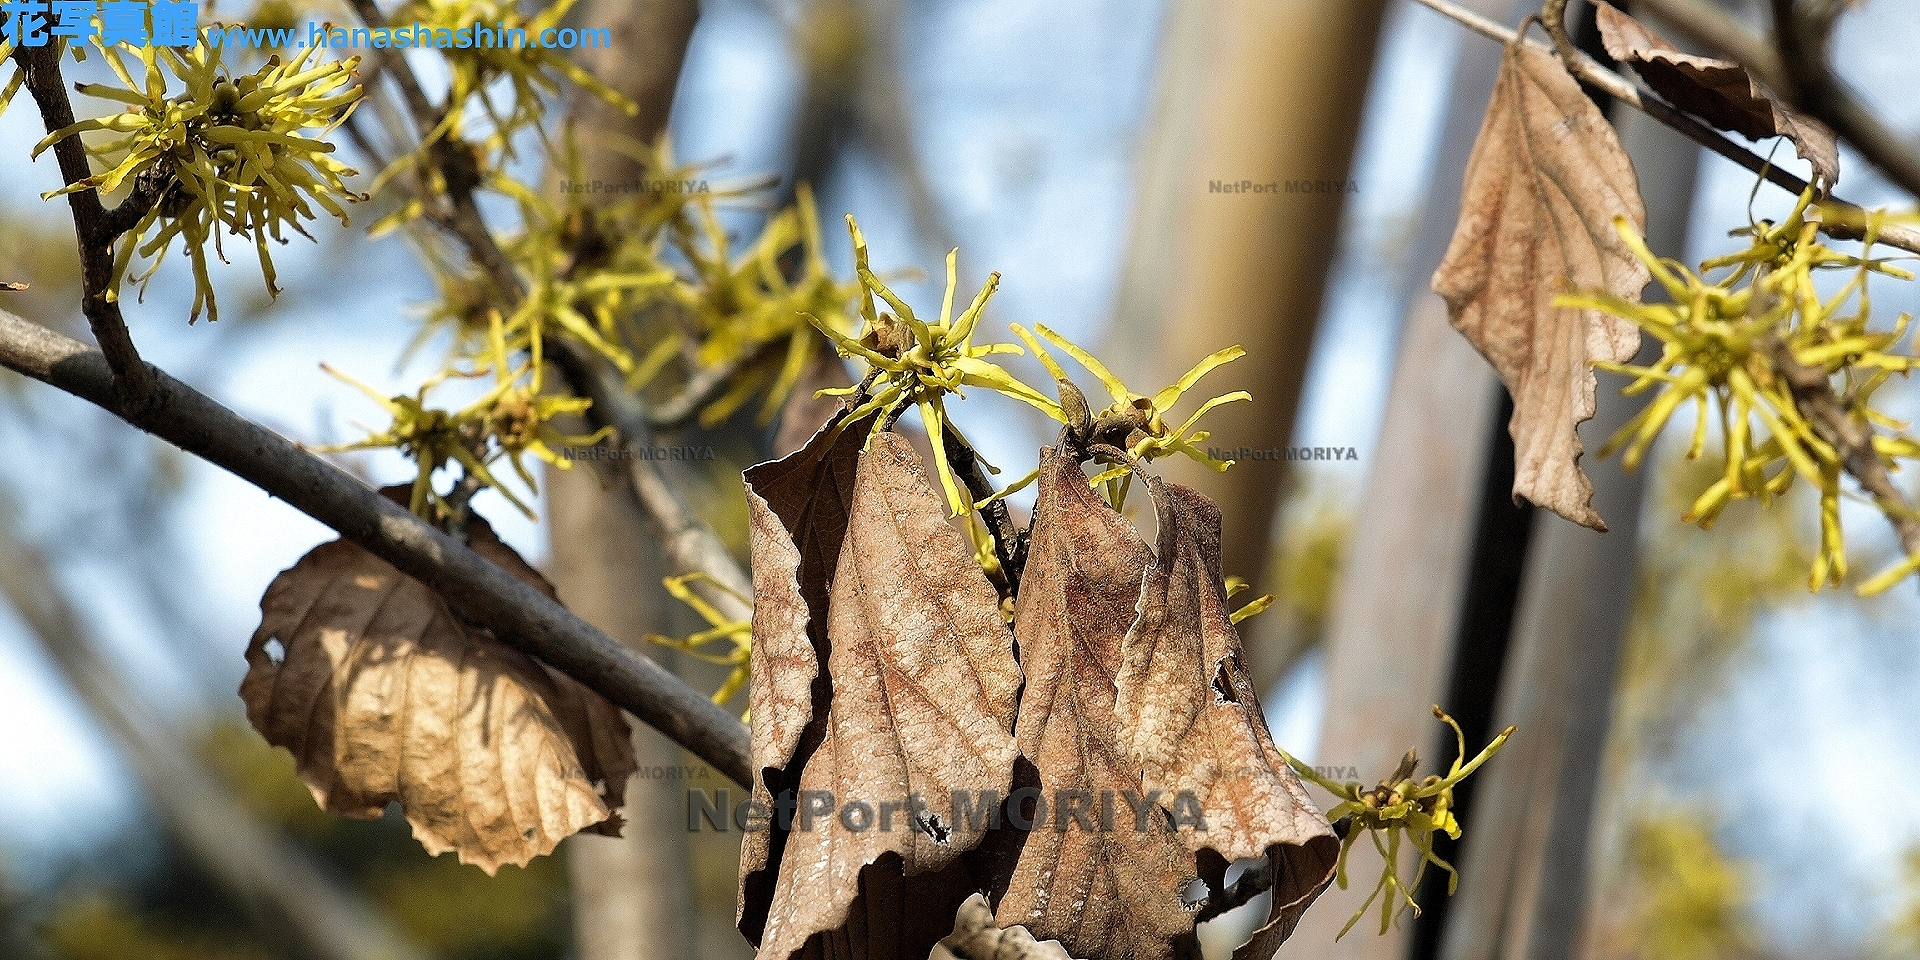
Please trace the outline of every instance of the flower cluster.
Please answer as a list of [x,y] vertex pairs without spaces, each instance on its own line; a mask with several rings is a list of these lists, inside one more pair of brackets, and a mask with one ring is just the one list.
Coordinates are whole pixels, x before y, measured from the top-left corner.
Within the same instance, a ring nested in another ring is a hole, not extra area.
[[[483,176],[514,157],[513,142],[518,133],[531,129],[544,140],[547,134],[541,122],[551,100],[560,93],[565,80],[629,114],[638,113],[638,106],[596,79],[564,51],[531,42],[545,32],[562,26],[576,0],[559,0],[529,13],[510,0],[412,0],[393,12],[388,22],[435,33],[471,30],[478,24],[498,33],[500,42],[437,48],[449,73],[448,92],[438,123],[410,152],[394,160],[376,178],[370,193],[378,194],[398,173],[415,169],[431,182],[445,173],[426,161],[436,143],[449,138],[477,154]],[[423,211],[417,196],[401,207],[404,216],[417,216]],[[488,122],[484,131],[472,131],[471,117],[476,109]],[[530,42],[510,45],[503,40],[517,30]]]
[[[530,518],[533,511],[498,482],[489,465],[504,457],[530,490],[538,487],[523,459],[528,453],[561,469],[571,469],[571,461],[557,456],[554,447],[591,446],[611,433],[607,428],[588,435],[567,434],[551,425],[555,418],[583,413],[590,400],[542,392],[541,359],[537,343],[528,362],[516,366],[497,312],[492,318],[489,354],[483,364],[467,371],[446,371],[432,378],[413,396],[386,397],[368,385],[322,364],[327,371],[359,388],[392,415],[391,426],[358,442],[322,448],[326,452],[395,447],[417,464],[409,508],[418,515],[430,516],[432,507],[453,508],[432,486],[432,475],[450,463],[458,463],[469,477],[497,490]],[[495,386],[459,412],[427,407],[426,394],[434,387],[452,377],[482,377],[493,374]]]
[[[1346,889],[1349,851],[1363,833],[1369,837],[1385,862],[1384,872],[1365,902],[1340,931],[1339,938],[1348,933],[1378,899],[1381,904],[1381,934],[1386,933],[1399,909],[1420,910],[1413,896],[1430,864],[1448,872],[1450,897],[1457,889],[1458,875],[1453,866],[1433,853],[1433,835],[1442,831],[1455,840],[1461,836],[1462,826],[1453,811],[1454,788],[1502,748],[1515,731],[1510,725],[1470,760],[1466,760],[1465,736],[1457,722],[1435,705],[1432,714],[1456,733],[1457,755],[1445,776],[1429,775],[1418,781],[1413,780],[1418,755],[1410,749],[1393,774],[1371,789],[1356,781],[1337,784],[1290,755],[1282,753],[1298,775],[1332,793],[1340,801],[1326,813],[1331,822],[1346,821],[1337,868],[1337,885]],[[1422,856],[1411,885],[1399,881],[1398,859],[1403,837]]]
[[1095,461],[1110,465],[1089,482],[1107,487],[1108,501],[1117,509],[1123,505],[1135,466],[1175,452],[1223,473],[1234,462],[1219,460],[1198,446],[1210,438],[1209,432],[1193,430],[1208,411],[1227,403],[1252,400],[1250,393],[1236,391],[1207,400],[1175,428],[1164,417],[1199,380],[1214,369],[1246,354],[1237,344],[1202,359],[1175,382],[1150,397],[1133,392],[1095,356],[1044,326],[1036,324],[1036,332],[1099,378],[1113,402],[1096,415],[1087,406],[1083,395],[1039,341],[1016,323],[1013,331],[1031,347],[1057,383],[1076,413],[1062,418],[1085,444],[1108,447],[1121,452],[1120,458],[1094,449]]
[[[145,288],[175,237],[182,239],[193,270],[196,291],[189,322],[204,311],[217,320],[217,304],[207,268],[208,246],[224,261],[223,233],[253,241],[269,294],[279,293],[267,242],[285,243],[288,228],[305,236],[304,222],[316,218],[315,205],[346,223],[342,202],[364,199],[346,188],[342,178],[356,173],[331,156],[335,147],[324,139],[347,118],[363,94],[355,79],[356,59],[313,65],[314,48],[285,63],[273,56],[257,71],[234,78],[222,67],[222,48],[208,46],[204,39],[192,48],[139,47],[140,78],[130,71],[119,46],[99,48],[122,85],[78,84],[80,93],[126,105],[122,112],[79,122],[50,134],[35,147],[34,156],[68,137],[98,131],[120,135],[86,148],[109,169],[47,194],[45,198],[92,188],[104,194],[129,184],[152,199],[151,206],[116,250],[110,296],[116,296],[135,253],[151,263],[135,280]],[[176,94],[169,90],[169,73],[182,85]]]
[[[1671,302],[1639,305],[1604,293],[1585,292],[1559,297],[1559,304],[1598,310],[1631,320],[1664,343],[1663,356],[1649,367],[1599,362],[1596,366],[1635,378],[1624,390],[1629,395],[1660,387],[1659,395],[1607,442],[1603,454],[1625,446],[1625,464],[1634,468],[1680,406],[1693,401],[1697,411],[1687,458],[1701,457],[1712,422],[1724,439],[1723,466],[1717,479],[1698,495],[1684,518],[1708,527],[1733,500],[1750,498],[1769,503],[1802,478],[1820,492],[1821,539],[1809,580],[1813,590],[1846,577],[1847,565],[1840,519],[1841,483],[1848,457],[1810,419],[1791,375],[1796,368],[1825,378],[1846,419],[1871,435],[1871,456],[1892,473],[1903,459],[1920,459],[1920,445],[1903,432],[1907,427],[1873,406],[1875,392],[1894,375],[1909,372],[1916,359],[1896,351],[1911,319],[1903,314],[1887,329],[1871,328],[1867,280],[1873,273],[1911,280],[1913,274],[1870,256],[1877,224],[1868,223],[1862,256],[1843,254],[1823,245],[1809,192],[1782,223],[1754,225],[1749,249],[1701,264],[1700,274],[1653,254],[1625,222],[1616,224],[1619,234],[1667,292]],[[1880,592],[1920,566],[1917,556],[1859,586],[1862,593]],[[1852,275],[1833,296],[1823,298],[1813,279],[1822,270],[1851,270]],[[1701,275],[1716,270],[1730,271],[1715,283]]]
[[[970,512],[974,503],[955,486],[944,443],[946,431],[958,431],[948,418],[944,397],[948,394],[964,397],[964,386],[997,391],[1031,404],[1059,421],[1064,419],[1060,406],[985,357],[1024,353],[1016,344],[973,345],[972,336],[999,282],[998,272],[990,275],[969,306],[956,317],[952,312],[957,285],[957,249],[948,254],[945,292],[939,320],[926,323],[870,269],[866,241],[852,215],[847,217],[861,288],[860,314],[866,323],[856,337],[809,313],[806,318],[847,355],[862,357],[870,366],[870,373],[860,386],[822,391],[827,395],[856,396],[854,411],[840,421],[843,426],[879,412],[873,430],[887,430],[908,406],[918,409],[929,437],[939,476],[955,517]],[[892,313],[877,310],[875,296],[892,307]]]

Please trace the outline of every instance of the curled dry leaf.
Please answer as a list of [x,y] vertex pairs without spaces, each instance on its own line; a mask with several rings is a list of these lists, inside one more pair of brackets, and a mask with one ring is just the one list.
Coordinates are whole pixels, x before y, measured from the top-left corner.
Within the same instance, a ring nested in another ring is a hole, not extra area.
[[954,912],[975,887],[960,854],[980,843],[986,824],[956,817],[954,793],[1006,795],[1016,753],[1011,732],[1021,676],[996,596],[960,534],[945,522],[943,506],[907,441],[891,432],[875,436],[858,458],[849,495],[843,466],[867,432],[855,426],[824,450],[824,434],[793,457],[749,471],[756,602],[774,601],[773,617],[756,618],[755,648],[768,643],[774,652],[754,670],[754,733],[761,802],[789,790],[800,806],[788,830],[778,823],[743,851],[741,925],[763,960],[820,955],[918,960],[951,931]]
[[1651,275],[1617,236],[1612,221],[1621,216],[1644,232],[1645,212],[1631,164],[1608,123],[1555,56],[1526,45],[1510,44],[1506,49],[1493,97],[1467,166],[1460,219],[1443,262],[1433,277],[1433,289],[1448,302],[1451,321],[1491,361],[1514,398],[1515,411],[1509,426],[1516,448],[1514,494],[1595,530],[1606,526],[1591,506],[1592,485],[1577,463],[1584,450],[1575,427],[1594,415],[1596,382],[1590,361],[1627,361],[1638,351],[1639,332],[1633,323],[1594,311],[1554,307],[1554,297],[1573,288],[1602,289],[1636,303]]
[[1683,53],[1638,21],[1602,0],[1596,7],[1598,25],[1608,55],[1632,68],[1653,90],[1676,107],[1720,129],[1739,133],[1752,141],[1781,135],[1791,139],[1799,155],[1810,163],[1817,177],[1830,187],[1839,179],[1839,157],[1835,134],[1821,122],[1789,108],[1735,62]]
[[[842,417],[837,414],[796,453],[746,470],[754,609],[749,692],[754,779],[752,800],[766,808],[777,794],[797,789],[799,767],[791,763],[806,736],[808,754],[816,747],[825,728],[813,705],[827,703],[830,687],[820,668],[820,652],[829,648],[826,633],[828,590],[846,532],[861,442],[869,423],[850,424],[835,438],[829,436]],[[784,830],[746,832],[741,853],[737,926],[750,942],[759,944],[787,835]]]
[[25,283],[0,281],[0,291],[21,291],[29,289],[29,284]]
[[[1149,552],[1130,522],[1097,499],[1074,461],[1049,449],[1043,452],[1028,561],[1016,607],[1015,634],[1027,680],[1016,726],[1025,775],[1018,785],[1054,802],[1070,790],[1120,799],[1112,830],[1053,830],[1048,822],[1011,836],[1019,849],[995,911],[1000,926],[1024,925],[1037,939],[1058,941],[1073,957],[1170,958],[1174,941],[1190,934],[1195,924],[1182,895],[1200,877],[1168,819],[1144,803],[1138,772],[1117,740],[1114,680],[1119,667],[1121,642],[1131,622]],[[1035,820],[1057,813],[1057,802],[1026,815]]]
[[[1269,958],[1331,876],[1338,843],[1271,742],[1243,668],[1240,643],[1227,615],[1219,558],[1219,512],[1196,491],[1149,480],[1160,521],[1159,551],[1152,553],[1127,521],[1092,493],[1077,463],[1048,449],[1043,455],[1027,571],[1018,602],[1016,637],[1028,678],[1016,727],[1023,760],[1021,786],[1034,788],[1051,805],[1052,820],[1012,836],[1017,848],[999,897],[995,919],[1003,926],[1021,924],[1042,940],[1057,940],[1075,957],[1166,960],[1191,936],[1202,900],[1194,895],[1196,880],[1219,890],[1230,861],[1271,855],[1283,880],[1269,924],[1235,956]],[[1070,797],[1089,801],[1084,824],[1073,817]]]
[[[1145,574],[1135,620],[1123,641],[1116,685],[1116,716],[1130,759],[1140,767],[1144,788],[1163,791],[1163,803],[1184,794],[1194,796],[1207,821],[1205,832],[1181,825],[1178,836],[1194,854],[1208,849],[1228,862],[1270,856],[1278,878],[1268,924],[1236,957],[1267,957],[1287,938],[1300,916],[1331,880],[1339,843],[1272,740],[1244,663],[1244,649],[1230,617],[1221,563],[1221,514],[1214,502],[1194,489],[1147,477],[1159,529],[1155,557]],[[1217,890],[1222,877],[1207,879]]]
[[[262,600],[262,621],[246,649],[249,668],[240,688],[249,719],[269,743],[292,751],[299,773],[323,808],[338,814],[372,819],[397,800],[423,848],[434,855],[450,850],[489,873],[549,853],[560,840],[584,829],[618,836],[625,783],[636,769],[624,717],[602,697],[518,651],[454,610],[437,593],[351,542],[334,541],[317,547],[272,582]],[[475,550],[551,596],[554,589],[475,517],[468,528]]]

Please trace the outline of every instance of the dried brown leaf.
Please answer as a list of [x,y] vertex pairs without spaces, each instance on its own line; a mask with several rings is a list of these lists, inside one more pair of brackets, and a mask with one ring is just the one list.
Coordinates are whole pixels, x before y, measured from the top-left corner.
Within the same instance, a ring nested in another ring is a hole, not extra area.
[[0,291],[23,291],[29,289],[29,284],[25,283],[0,281]]
[[1613,219],[1620,216],[1644,231],[1645,213],[1632,167],[1608,123],[1555,56],[1526,45],[1509,44],[1493,97],[1467,166],[1460,219],[1445,258],[1433,278],[1433,289],[1447,301],[1451,320],[1492,363],[1514,398],[1515,411],[1509,425],[1516,447],[1514,494],[1596,530],[1606,526],[1590,504],[1593,487],[1577,463],[1584,450],[1575,428],[1594,414],[1596,382],[1590,361],[1626,361],[1638,351],[1639,333],[1633,322],[1589,310],[1555,308],[1553,298],[1571,288],[1602,289],[1635,302],[1651,276],[1614,232]]
[[[763,778],[765,790],[780,785],[798,768],[797,793],[803,811],[810,797],[831,796],[831,813],[800,829],[770,831],[764,869],[778,870],[758,939],[760,960],[820,955],[920,960],[952,928],[951,917],[974,887],[960,855],[980,842],[984,825],[960,822],[953,811],[953,791],[1007,793],[1016,752],[1011,732],[1021,677],[995,591],[972,559],[972,549],[945,520],[943,502],[905,439],[888,432],[874,437],[859,458],[827,601],[824,644],[817,630],[818,604],[805,605],[815,664],[825,659],[827,691],[811,688],[812,720],[798,738],[784,715],[766,735],[770,760],[788,740],[796,743],[782,776]],[[819,572],[806,568],[807,548],[789,552],[773,541],[794,525],[756,526],[756,581],[764,562],[782,608],[777,620],[781,649],[799,649],[793,598],[824,587]],[[807,660],[798,654],[755,674],[754,682],[788,692],[772,700],[788,711]],[[831,515],[840,496],[836,487],[809,498],[810,509]],[[897,902],[939,920],[907,924],[885,905]],[[843,816],[853,803],[867,804],[868,826],[854,830]],[[742,920],[759,912],[747,899],[761,892],[743,886]],[[777,513],[755,482],[754,489],[768,507],[755,506],[756,518]],[[855,427],[841,436],[855,448],[864,431]],[[907,804],[916,797],[925,804],[917,814]],[[833,523],[808,526],[824,536]],[[756,745],[762,737],[756,699]],[[783,575],[800,560],[791,584]],[[826,463],[845,455],[835,448]]]
[[[1173,942],[1192,933],[1195,921],[1182,895],[1199,877],[1192,854],[1175,834],[1168,818],[1146,808],[1139,772],[1117,740],[1114,681],[1120,667],[1122,641],[1131,623],[1150,552],[1129,521],[1098,500],[1071,459],[1049,449],[1043,451],[1028,559],[1017,603],[1015,637],[1027,677],[1015,730],[1033,781],[1020,783],[1050,802],[1046,814],[1034,809],[1027,817],[1056,816],[1057,800],[1071,790],[1117,798],[1113,830],[1054,829],[1048,821],[1016,836],[1021,844],[994,913],[1000,926],[1024,925],[1038,940],[1058,940],[1072,957],[1171,959]],[[1135,803],[1147,814],[1136,817]]]
[[[449,850],[487,872],[549,853],[560,840],[584,829],[618,834],[618,808],[635,765],[622,715],[602,698],[466,621],[434,592],[351,542],[323,543],[273,580],[262,600],[262,621],[247,647],[249,669],[240,689],[250,720],[268,742],[291,750],[300,774],[325,810],[371,819],[398,801],[422,846],[435,855]],[[551,595],[551,586],[475,518],[469,530],[476,550]]]
[[[1282,882],[1275,887],[1269,928],[1288,931],[1331,879],[1339,842],[1272,740],[1247,671],[1242,643],[1230,618],[1221,564],[1221,514],[1214,502],[1194,489],[1147,477],[1159,528],[1155,556],[1145,573],[1135,620],[1122,643],[1115,709],[1121,741],[1147,789],[1161,789],[1163,805],[1184,794],[1194,796],[1205,817],[1205,831],[1182,825],[1178,836],[1193,853],[1210,850],[1228,862],[1270,855]],[[1271,938],[1276,949],[1287,932]]]
[[1735,62],[1683,53],[1637,20],[1602,0],[1596,7],[1598,25],[1608,55],[1632,68],[1653,90],[1676,107],[1720,129],[1739,133],[1750,140],[1784,135],[1794,143],[1797,153],[1811,164],[1817,176],[1830,186],[1839,178],[1839,157],[1835,134],[1821,122],[1789,108]]
[[[829,648],[826,633],[828,590],[845,537],[861,443],[870,421],[848,425],[835,439],[828,434],[843,419],[837,414],[796,453],[749,469],[744,476],[750,515],[749,529],[754,602],[749,695],[754,766],[753,801],[769,808],[776,793],[796,789],[799,769],[787,769],[811,728],[810,752],[824,734],[824,707],[830,686],[820,671],[821,652]],[[747,832],[742,844],[737,924],[750,943],[760,942],[786,832],[779,830]]]
[[[1016,619],[1016,638],[1028,679],[1016,728],[1027,773],[1023,781],[1051,804],[1051,819],[1015,836],[1018,848],[995,911],[1000,926],[1023,925],[1041,940],[1058,940],[1072,956],[1164,960],[1193,934],[1198,880],[1218,889],[1230,861],[1272,855],[1284,879],[1270,925],[1252,946],[1273,952],[1330,877],[1337,842],[1270,741],[1227,613],[1219,563],[1219,514],[1211,502],[1195,491],[1149,479],[1159,517],[1159,551],[1149,551],[1131,524],[1092,493],[1078,464],[1048,449],[1043,454],[1033,533]],[[1094,799],[1084,828],[1059,801],[1075,796]]]

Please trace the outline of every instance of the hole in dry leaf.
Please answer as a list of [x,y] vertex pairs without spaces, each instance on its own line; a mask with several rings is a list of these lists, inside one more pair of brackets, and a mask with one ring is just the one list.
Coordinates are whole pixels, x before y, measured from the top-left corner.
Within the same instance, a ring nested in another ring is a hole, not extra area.
[[532,828],[528,828],[523,831],[523,839],[529,841],[533,839],[535,835],[535,830]]
[[1182,907],[1190,912],[1196,911],[1203,907],[1209,898],[1209,892],[1206,883],[1196,877],[1182,882],[1178,889]]
[[284,663],[286,658],[286,649],[284,643],[277,635],[269,638],[263,646],[264,651],[271,663],[277,666]]
[[946,845],[951,835],[951,828],[941,822],[937,814],[928,814],[918,820],[918,825],[923,832],[932,838],[935,843]]
[[1216,704],[1238,703],[1238,699],[1228,669],[1228,663],[1231,657],[1224,657],[1216,663],[1216,669],[1211,684],[1214,691]]

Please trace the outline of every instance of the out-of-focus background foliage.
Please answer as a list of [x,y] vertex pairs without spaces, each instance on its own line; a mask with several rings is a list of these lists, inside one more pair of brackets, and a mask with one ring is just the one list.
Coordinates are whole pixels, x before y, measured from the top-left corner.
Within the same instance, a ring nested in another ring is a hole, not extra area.
[[[1196,355],[1239,340],[1258,405],[1214,427],[1220,446],[1353,448],[1357,461],[1243,461],[1225,486],[1229,567],[1279,598],[1248,630],[1277,740],[1313,763],[1384,776],[1355,745],[1381,718],[1354,690],[1374,684],[1418,713],[1447,695],[1445,662],[1402,676],[1421,652],[1362,616],[1427,581],[1463,579],[1475,540],[1460,539],[1456,567],[1374,563],[1364,583],[1341,579],[1345,559],[1383,556],[1422,529],[1381,527],[1381,516],[1449,516],[1470,533],[1495,413],[1486,370],[1431,390],[1477,398],[1474,418],[1390,396],[1428,357],[1415,325],[1457,190],[1464,141],[1477,125],[1495,48],[1412,3],[1279,0],[717,0],[702,5],[671,119],[680,157],[725,162],[716,177],[770,172],[814,180],[836,268],[850,269],[840,214],[858,215],[882,270],[935,267],[948,245],[961,246],[962,286],[1004,274],[990,322],[1042,322],[1113,357],[1136,388],[1157,386]],[[751,955],[732,930],[735,838],[702,834],[640,856],[627,892],[564,865],[590,837],[496,879],[421,852],[397,817],[361,823],[321,815],[291,766],[246,726],[234,691],[263,586],[328,532],[283,504],[72,399],[3,372],[0,379],[0,733],[0,957],[54,960],[434,957],[453,960]],[[1524,849],[1537,825],[1554,838],[1504,888],[1477,881],[1470,847],[1455,929],[1522,901],[1539,909],[1473,945],[1414,928],[1374,941],[1365,923],[1338,948],[1353,955],[1717,958],[1920,958],[1920,607],[1909,584],[1873,601],[1804,591],[1812,504],[1730,511],[1710,533],[1679,524],[1694,471],[1668,442],[1625,493],[1634,510],[1608,534],[1612,559],[1582,575],[1618,594],[1604,683],[1581,692],[1605,735],[1587,746],[1598,770],[1580,802],[1545,819],[1468,817],[1468,832],[1501,849]],[[270,304],[244,262],[215,276],[231,308],[218,324],[184,324],[190,286],[177,259],[128,315],[148,359],[256,419],[313,444],[353,439],[378,411],[317,369],[322,358],[394,392],[411,391],[431,361],[396,364],[434,287],[398,240],[367,243],[361,218],[277,255],[285,294]],[[0,120],[0,278],[34,282],[4,305],[41,322],[78,331],[72,243],[51,157],[25,160],[42,131],[25,95]],[[1752,178],[1729,163],[1644,135],[1637,156],[1656,217],[1692,262],[1725,250],[1725,231],[1747,223]],[[1838,67],[1893,124],[1920,136],[1920,9],[1913,0],[1867,0],[1844,21]],[[1023,465],[1052,432],[1017,405],[987,396],[955,414],[992,462]],[[617,923],[624,894],[691,905],[616,947],[583,945],[579,924]],[[535,563],[552,556],[549,527],[521,519],[491,492],[477,503]],[[1329,895],[1282,956],[1327,956],[1346,901]],[[1326,180],[1339,188],[1310,198],[1211,192],[1210,181]],[[1870,507],[1847,506],[1862,569],[1895,549]],[[651,803],[722,781],[664,753]],[[1848,164],[1841,192],[1864,205],[1907,202],[1858,161]],[[1505,530],[1530,542],[1531,571],[1555,555],[1548,516]],[[393,483],[411,470],[386,454],[342,458],[370,479]],[[1455,475],[1471,497],[1423,504],[1413,479]],[[1535,600],[1499,624],[1538,633],[1565,616]],[[1920,311],[1920,285],[1883,284],[1878,309]],[[1472,623],[1472,600],[1447,595],[1441,630]],[[1323,131],[1295,151],[1280,141],[1292,122]],[[1779,214],[1789,198],[1763,190],[1752,215]],[[1576,934],[1531,935],[1557,909]],[[684,813],[667,808],[631,818],[672,829]],[[1484,0],[1477,7],[1514,23],[1522,6]],[[707,478],[720,505],[732,494],[724,470]],[[938,289],[906,281],[908,299],[928,303]],[[1602,377],[1603,419],[1619,381]],[[1412,428],[1385,432],[1390,407]],[[1504,691],[1494,715],[1518,715]]]

